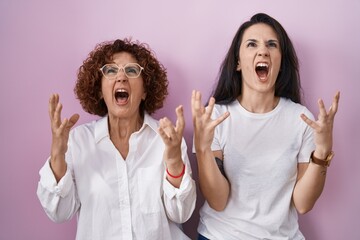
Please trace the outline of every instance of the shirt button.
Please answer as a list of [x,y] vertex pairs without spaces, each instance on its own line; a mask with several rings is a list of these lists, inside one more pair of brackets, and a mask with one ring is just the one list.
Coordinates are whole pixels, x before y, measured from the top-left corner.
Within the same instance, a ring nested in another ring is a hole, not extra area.
[[56,185],[55,190],[56,195],[58,195],[59,196],[61,191],[59,187],[57,186]]

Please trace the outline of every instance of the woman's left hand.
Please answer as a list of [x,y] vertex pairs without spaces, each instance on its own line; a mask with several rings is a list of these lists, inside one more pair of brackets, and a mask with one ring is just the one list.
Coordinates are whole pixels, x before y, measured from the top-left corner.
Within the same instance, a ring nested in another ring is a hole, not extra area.
[[338,105],[340,96],[340,92],[337,92],[334,98],[331,106],[328,112],[326,111],[324,103],[321,99],[318,102],[319,110],[318,121],[313,121],[303,114],[302,113],[301,117],[314,131],[314,135],[316,150],[323,155],[327,155],[332,149],[333,139],[332,141],[333,126],[335,115],[338,109]]
[[176,109],[177,121],[175,127],[172,123],[167,117],[160,119],[159,124],[160,124],[159,128],[159,132],[165,144],[164,159],[167,166],[179,166],[181,172],[183,166],[182,162],[181,151],[181,146],[185,124],[184,116],[183,111],[183,107],[179,105]]

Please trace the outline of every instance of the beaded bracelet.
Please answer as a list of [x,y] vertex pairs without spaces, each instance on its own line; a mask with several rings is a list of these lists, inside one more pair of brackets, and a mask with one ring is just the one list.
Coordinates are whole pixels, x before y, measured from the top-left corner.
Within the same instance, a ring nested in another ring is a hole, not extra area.
[[166,168],[166,171],[169,176],[173,178],[179,178],[183,176],[185,172],[185,166],[187,165],[183,164],[183,168],[181,173],[177,176],[175,176],[169,173],[168,168]]

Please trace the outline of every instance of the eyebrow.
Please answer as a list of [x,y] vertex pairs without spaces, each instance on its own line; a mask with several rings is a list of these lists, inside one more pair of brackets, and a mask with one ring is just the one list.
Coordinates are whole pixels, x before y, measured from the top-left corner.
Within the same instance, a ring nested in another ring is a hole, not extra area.
[[[266,42],[268,43],[278,42],[276,43],[280,42],[279,41],[275,39],[271,39]],[[254,39],[250,39],[246,40],[246,42],[258,42],[258,40]]]

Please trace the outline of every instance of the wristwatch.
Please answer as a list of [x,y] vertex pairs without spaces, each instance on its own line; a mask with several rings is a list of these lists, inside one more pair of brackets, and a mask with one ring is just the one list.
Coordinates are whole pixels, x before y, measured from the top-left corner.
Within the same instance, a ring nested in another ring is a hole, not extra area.
[[314,150],[311,154],[310,158],[312,162],[318,165],[326,167],[329,167],[332,159],[334,155],[334,153],[332,150],[325,159],[319,159],[314,156],[314,152],[315,152]]

